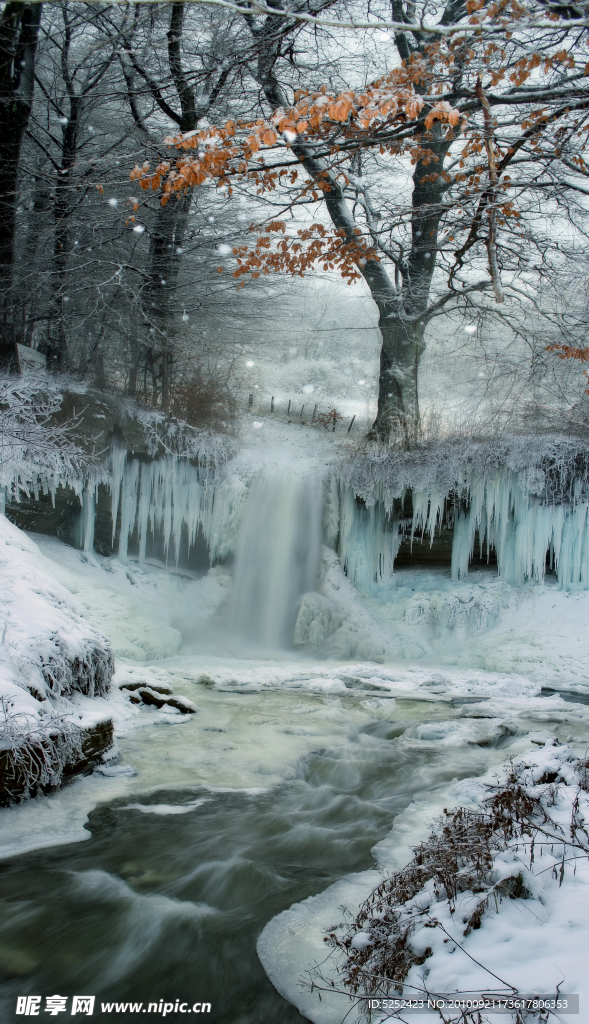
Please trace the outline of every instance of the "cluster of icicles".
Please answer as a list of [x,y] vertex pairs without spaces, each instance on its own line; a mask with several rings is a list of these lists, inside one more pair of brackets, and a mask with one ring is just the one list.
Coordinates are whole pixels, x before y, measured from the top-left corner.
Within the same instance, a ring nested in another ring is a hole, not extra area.
[[[493,548],[497,554],[498,575],[508,583],[541,582],[544,578],[547,562],[556,573],[559,584],[568,590],[576,586],[589,586],[589,504],[585,501],[556,504],[545,503],[526,487],[519,474],[507,468],[495,470],[485,479],[478,478],[463,486],[454,518],[451,564],[452,579],[466,579],[477,536],[482,556]],[[351,488],[340,488],[339,529],[339,549],[340,559],[351,581],[365,587],[374,581],[386,582],[393,573],[394,562],[408,525],[400,515],[395,515],[393,498],[375,489],[372,503],[359,504]],[[413,515],[410,530],[411,542],[432,542],[444,519],[449,496],[434,490],[412,490]],[[404,497],[402,493],[397,504],[402,507]]]
[[[114,448],[101,476],[90,482],[39,478],[31,490],[55,493],[58,484],[73,487],[81,500],[81,547],[88,552],[93,551],[96,496],[99,484],[106,484],[110,491],[114,542],[119,517],[118,556],[125,563],[130,539],[137,530],[139,562],[144,561],[149,531],[162,537],[165,550],[178,560],[183,535],[191,547],[201,529],[213,562],[235,552],[239,542],[240,524],[250,522],[244,512],[252,480],[235,471],[230,462],[215,473],[172,456],[148,462],[128,458],[125,450]],[[466,578],[477,535],[482,554],[494,548],[500,577],[512,584],[543,580],[548,562],[563,589],[589,585],[589,504],[586,499],[558,504],[545,503],[526,484],[526,476],[505,468],[493,470],[486,478],[463,483],[455,510],[451,565],[452,577],[457,580]],[[390,579],[401,542],[410,530],[411,542],[431,542],[443,521],[447,524],[449,495],[431,490],[412,490],[413,517],[410,526],[396,510],[403,506],[403,494],[393,497],[376,484],[370,501],[358,501],[350,485],[339,478],[336,470],[316,470],[320,478],[308,477],[308,488],[322,488],[322,497],[312,503],[325,543],[336,549],[350,581],[366,588]],[[288,487],[290,471],[286,466],[282,474],[274,472],[265,487],[266,500],[280,508],[280,516],[294,522],[296,510],[284,507],[289,500],[301,502],[299,492]],[[295,523],[293,534],[300,545]],[[276,488],[274,498],[267,488]],[[289,542],[282,532],[281,543]]]

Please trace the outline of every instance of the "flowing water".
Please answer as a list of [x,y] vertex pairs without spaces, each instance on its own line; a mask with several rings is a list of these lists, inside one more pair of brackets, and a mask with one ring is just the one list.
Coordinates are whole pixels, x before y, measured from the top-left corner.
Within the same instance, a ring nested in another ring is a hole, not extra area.
[[276,469],[263,471],[253,481],[246,503],[236,551],[230,621],[233,632],[250,643],[260,644],[267,650],[288,647],[292,640],[298,600],[303,593],[314,589],[320,561],[323,487],[321,479]]
[[[146,795],[136,793],[101,805],[89,815],[90,841],[32,853],[2,864],[0,875],[0,950],[2,1021],[13,1021],[18,994],[96,994],[97,1002],[209,1001],[213,1008],[210,1019],[224,1024],[291,1023],[304,1019],[278,995],[264,974],[256,954],[255,940],[268,920],[293,903],[321,891],[343,875],[372,866],[371,848],[389,832],[395,816],[417,796],[452,779],[479,773],[505,752],[474,744],[456,749],[417,739],[420,721],[428,720],[430,729],[459,713],[457,708],[420,702],[398,702],[395,714],[372,720],[351,696],[348,705],[337,709],[349,727],[341,743],[303,758],[293,779],[267,789],[216,791],[200,787],[162,790]],[[114,1013],[97,1013],[99,1021],[122,1019]],[[293,718],[286,703],[281,723]],[[243,720],[249,712],[244,694]],[[174,1012],[167,1019],[186,1019]]]

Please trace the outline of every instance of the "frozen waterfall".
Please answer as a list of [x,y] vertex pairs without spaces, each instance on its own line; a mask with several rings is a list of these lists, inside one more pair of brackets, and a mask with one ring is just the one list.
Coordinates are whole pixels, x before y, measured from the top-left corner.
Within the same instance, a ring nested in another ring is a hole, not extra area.
[[315,477],[307,477],[283,469],[264,471],[254,478],[249,491],[237,540],[230,618],[232,628],[250,641],[270,650],[291,645],[299,600],[302,594],[314,589],[319,569],[323,499],[322,479]]
[[14,508],[24,494],[29,500],[47,492],[55,502],[58,487],[72,489],[82,508],[73,541],[89,553],[99,544],[116,552],[123,563],[130,555],[144,562],[149,538],[155,538],[160,552],[178,562],[181,550],[191,549],[200,534],[207,546],[211,564],[235,556],[235,574],[231,613],[233,626],[257,643],[282,646],[290,634],[297,598],[313,588],[319,559],[322,514],[325,543],[335,550],[350,581],[363,589],[390,579],[401,547],[404,558],[412,545],[432,543],[440,531],[452,539],[451,574],[456,581],[466,578],[475,548],[484,560],[494,551],[499,576],[508,583],[542,582],[548,565],[564,590],[589,587],[589,469],[585,455],[576,445],[546,444],[518,462],[507,449],[500,465],[489,446],[473,446],[448,466],[429,453],[428,458],[356,458],[333,466],[327,475],[324,463],[295,471],[285,459],[280,470],[236,459],[215,470],[175,456],[139,460],[118,447],[86,478],[58,478],[47,473],[14,482],[7,495]]

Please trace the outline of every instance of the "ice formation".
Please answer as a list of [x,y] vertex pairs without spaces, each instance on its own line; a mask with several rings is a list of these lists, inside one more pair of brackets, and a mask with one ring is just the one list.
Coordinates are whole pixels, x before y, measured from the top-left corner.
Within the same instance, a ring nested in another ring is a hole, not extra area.
[[495,552],[498,576],[504,584],[542,583],[549,567],[563,591],[589,587],[589,494],[586,452],[573,443],[547,442],[529,451],[519,439],[509,449],[482,445],[382,458],[360,456],[345,462],[294,467],[285,458],[272,466],[238,457],[216,467],[171,454],[145,461],[114,445],[106,462],[84,478],[59,479],[46,473],[30,481],[30,492],[55,494],[59,485],[69,485],[80,499],[79,547],[92,553],[99,494],[104,508],[104,487],[109,490],[113,548],[124,565],[131,555],[144,563],[150,534],[158,537],[168,558],[178,561],[182,543],[191,547],[199,534],[206,540],[211,564],[235,557],[229,617],[233,630],[268,648],[295,644],[329,649],[334,656],[382,657],[383,646],[365,633],[363,622],[350,620],[348,601],[341,604],[341,585],[325,583],[325,558],[320,572],[320,543],[334,551],[350,583],[365,595],[391,582],[400,545],[432,544],[440,530],[452,535],[451,576],[457,583],[466,579],[475,547],[483,561]]
[[502,466],[481,479],[478,473],[467,474],[460,486],[445,493],[435,487],[412,489],[412,518],[408,524],[402,511],[407,489],[403,487],[397,494],[387,494],[383,486],[377,483],[368,502],[358,502],[351,484],[341,484],[340,556],[348,574],[354,582],[368,587],[374,581],[384,582],[391,577],[396,556],[405,532],[409,533],[412,543],[416,535],[432,540],[443,522],[453,526],[451,573],[454,580],[466,579],[477,536],[481,555],[495,549],[499,576],[509,583],[542,582],[548,565],[555,570],[559,584],[567,590],[579,585],[589,587],[589,501],[586,496],[558,503],[544,497],[544,474],[519,473]]

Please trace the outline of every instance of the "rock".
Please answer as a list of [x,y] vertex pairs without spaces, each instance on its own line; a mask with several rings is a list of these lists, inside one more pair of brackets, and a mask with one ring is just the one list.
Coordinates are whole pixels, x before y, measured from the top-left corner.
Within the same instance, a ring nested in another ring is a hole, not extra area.
[[102,760],[103,756],[114,746],[114,727],[111,718],[83,730],[82,745],[82,758],[74,764],[66,766],[64,776],[78,775],[89,772],[98,761]]
[[178,709],[184,714],[192,714],[197,713],[198,709],[194,703],[187,698],[178,696],[166,700],[166,703],[170,706]]
[[159,708],[168,702],[165,697],[150,688],[142,687],[136,691],[141,698],[142,702],[147,705],[154,705]]
[[208,675],[204,674],[199,676],[195,683],[205,686],[209,688],[214,688],[216,684],[215,680]]
[[111,777],[115,778],[120,777],[133,777],[137,775],[136,769],[129,765],[117,765],[113,766],[100,764],[94,768],[94,773],[107,777]]
[[156,706],[158,709],[167,706],[175,708],[184,714],[190,714],[195,713],[199,710],[194,703],[187,698],[178,696],[168,696],[173,692],[169,688],[157,687],[149,687],[142,685],[134,691],[130,693],[130,700],[134,703],[143,703],[149,706]]
[[0,806],[6,806],[36,796],[38,792],[48,793],[59,789],[63,782],[69,778],[82,774],[88,774],[113,745],[114,727],[111,719],[107,719],[92,726],[82,727],[74,748],[71,742],[71,736],[51,736],[21,748],[16,756],[14,749],[0,749]]
[[151,691],[165,695],[173,695],[174,691],[171,687],[159,684],[158,685],[150,683],[140,682],[132,682],[128,683],[125,683],[120,686],[120,690],[136,691],[146,687]]

